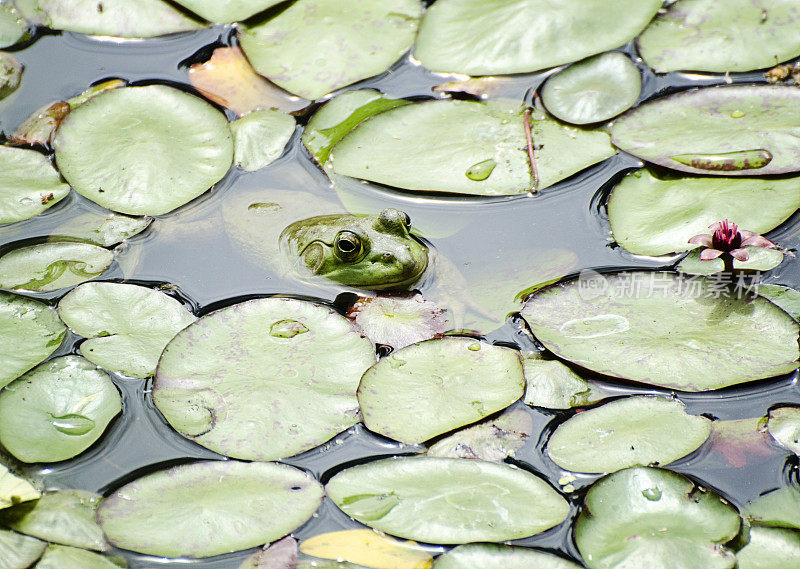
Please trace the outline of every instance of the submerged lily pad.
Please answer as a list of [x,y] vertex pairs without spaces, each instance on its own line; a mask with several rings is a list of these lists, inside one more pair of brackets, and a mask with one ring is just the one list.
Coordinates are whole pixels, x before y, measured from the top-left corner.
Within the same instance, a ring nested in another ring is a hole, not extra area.
[[403,348],[382,359],[365,372],[358,389],[358,397],[365,424],[370,430],[408,444],[420,443],[454,429],[477,421],[508,406],[521,397],[524,391],[524,381],[519,355],[511,349],[492,345],[471,338],[446,337],[423,342]]
[[800,408],[796,407],[779,407],[781,408],[772,409],[769,413],[767,424],[767,428],[771,436],[782,446],[800,456]]
[[124,486],[106,498],[99,508],[97,518],[110,542],[120,548],[151,555],[170,557],[206,557],[251,548],[282,537],[305,523],[319,506],[323,495],[322,487],[309,475],[293,467],[275,463],[244,463],[233,461],[207,461],[179,466],[147,475]]
[[89,339],[80,344],[81,353],[92,362],[110,371],[117,371],[133,377],[146,377],[154,374],[158,360],[167,344],[178,332],[197,319],[178,301],[164,293],[136,285],[116,283],[86,283],[74,289],[59,302],[58,309],[60,318],[76,333]]
[[48,544],[37,539],[7,530],[0,529],[0,569],[26,569],[42,556]]
[[432,569],[575,569],[579,569],[580,565],[549,553],[527,548],[493,544],[466,544],[457,547],[436,559]]
[[725,463],[735,468],[742,468],[746,466],[765,461],[765,457],[769,457],[775,453],[774,445],[769,442],[769,436],[764,429],[765,419],[761,417],[731,420],[715,420],[712,424],[712,431],[708,447],[709,452],[720,454]]
[[628,174],[613,188],[608,201],[608,216],[614,238],[623,247],[634,254],[655,255],[686,251],[695,247],[687,241],[695,235],[709,232],[709,224],[728,218],[742,228],[757,233],[765,233],[777,227],[792,215],[800,206],[800,177],[777,178],[711,177],[698,177],[666,173],[650,168],[644,168]]
[[721,294],[712,281],[694,277],[690,282],[675,274],[652,272],[630,272],[602,277],[602,291],[578,279],[548,288],[536,294],[527,302],[522,314],[538,340],[558,356],[597,372],[631,380],[689,391],[706,391],[790,372],[797,367],[798,351],[797,339],[798,325],[790,316],[764,298],[746,299]]
[[[0,464],[0,510],[20,503],[27,502],[39,498],[41,494],[30,482],[10,472],[6,466]],[[3,563],[0,563],[1,568]]]
[[547,453],[554,462],[566,470],[589,473],[613,472],[628,467],[670,463],[685,456],[700,447],[711,433],[711,421],[704,417],[687,414],[681,401],[662,397],[638,396],[617,400],[577,414],[557,427],[547,443]]
[[532,434],[533,428],[533,422],[529,413],[521,409],[512,409],[504,412],[497,417],[459,431],[433,444],[426,452],[426,456],[477,459],[496,462],[502,462],[509,456],[513,457],[516,451],[523,447]]
[[[750,258],[746,261],[733,260],[733,268],[737,270],[760,271],[768,271],[780,265],[784,259],[783,250],[746,246]],[[699,248],[688,253],[677,266],[677,270],[682,273],[696,275],[711,275],[725,271],[725,261],[721,258],[706,260],[701,259],[702,250]]]
[[737,562],[736,569],[800,569],[800,532],[782,528],[770,528],[754,526],[749,528],[748,544],[736,553]]
[[589,569],[610,569],[616,567],[642,568],[732,569],[736,562],[734,554],[722,546],[739,532],[741,521],[735,509],[711,491],[706,490],[679,474],[661,469],[638,467],[617,472],[602,479],[591,487],[585,498],[584,507],[575,525],[575,541]]
[[92,201],[117,212],[136,215],[155,215],[167,213],[200,195],[220,180],[230,168],[233,156],[232,139],[225,116],[203,100],[173,88],[161,85],[125,87],[104,92],[73,110],[61,124],[53,142],[58,168],[74,189]]
[[26,39],[30,34],[29,30],[30,24],[22,16],[15,6],[13,2],[4,2],[0,4],[0,50],[14,45]]
[[89,448],[102,435],[110,421],[121,411],[121,397],[108,375],[80,356],[64,356],[42,364],[5,387],[0,393],[0,443],[18,459],[25,462],[54,462],[69,459]]
[[628,109],[638,100],[641,89],[641,78],[640,71],[627,55],[620,52],[610,52],[594,56],[574,64],[549,79],[541,91],[542,100],[548,111],[558,119],[574,124],[586,124],[605,121],[614,117]]
[[780,174],[800,170],[800,139],[794,136],[800,120],[800,90],[790,86],[762,85],[729,85],[689,90],[648,102],[626,113],[612,124],[612,141],[621,149],[643,159],[669,168],[693,173],[734,176]]
[[0,146],[0,223],[8,223],[28,219],[44,211],[68,195],[70,188],[61,178],[47,157],[36,151],[5,146]]
[[648,64],[660,73],[682,70],[690,71],[741,72],[770,67],[800,55],[800,44],[797,40],[797,29],[800,24],[800,13],[794,0],[775,0],[759,3],[748,0],[682,0],[672,3],[654,19],[638,39],[639,52]]
[[114,252],[91,244],[74,242],[53,242],[34,245],[18,248],[0,257],[0,288],[16,289],[46,292],[69,287],[88,281],[100,275],[110,266],[114,259]]
[[290,116],[276,109],[254,111],[231,123],[230,127],[233,136],[234,146],[234,164],[249,172],[258,170],[268,165],[280,156],[295,130],[295,120]]
[[788,486],[763,495],[747,504],[743,513],[752,523],[766,526],[791,528],[800,530],[800,489],[794,486]]
[[573,0],[557,2],[538,0],[439,0],[426,11],[415,46],[415,56],[431,71],[483,75],[524,73],[568,63],[621,46],[640,33],[662,5],[661,0]]
[[59,347],[67,329],[52,308],[40,302],[20,296],[0,292],[0,387],[4,386],[24,373],[45,359]]
[[246,19],[275,5],[284,0],[227,0],[223,3],[218,0],[177,0],[175,1],[190,10],[194,13],[211,22],[218,23],[230,23]]
[[153,221],[153,217],[132,217],[107,211],[103,212],[93,211],[71,217],[53,230],[50,241],[76,241],[88,243],[104,247],[109,247],[117,244],[144,231]]
[[552,409],[568,409],[573,407],[587,405],[601,400],[604,396],[603,391],[581,377],[561,362],[556,360],[548,360],[532,357],[524,357],[523,362],[523,369],[526,381],[526,391],[524,397],[524,401],[527,405]]
[[167,346],[160,361],[153,389],[154,403],[173,427],[184,436],[210,449],[232,457],[254,460],[268,460],[287,457],[311,449],[358,422],[359,418],[356,390],[362,374],[375,360],[374,346],[347,319],[328,308],[300,300],[272,298],[249,301],[219,310],[203,317],[178,334]]
[[381,460],[350,468],[336,474],[326,485],[327,495],[347,514],[370,527],[399,537],[431,543],[455,544],[476,541],[498,541],[522,538],[537,534],[562,522],[568,515],[569,507],[564,499],[543,480],[528,472],[511,466],[489,462],[447,458],[405,457]]
[[418,293],[408,296],[389,296],[361,297],[351,308],[348,314],[372,341],[397,349],[439,336],[451,328],[450,318],[444,310]]
[[50,545],[39,562],[35,565],[34,569],[120,569],[125,567],[124,563],[115,562],[110,558],[92,552],[77,548],[57,545]]
[[336,89],[384,72],[408,50],[414,41],[422,8],[419,0],[365,0],[343,3],[338,0],[300,0],[266,22],[240,28],[239,39],[243,49],[256,71],[287,90],[308,99],[316,99]]
[[320,534],[303,541],[300,546],[300,552],[315,557],[362,564],[374,569],[428,569],[433,561],[431,555],[413,541],[401,542],[371,530],[358,529],[338,531]]
[[781,285],[771,284],[758,284],[755,291],[761,296],[765,297],[777,305],[792,316],[796,320],[800,321],[800,292],[792,288]]

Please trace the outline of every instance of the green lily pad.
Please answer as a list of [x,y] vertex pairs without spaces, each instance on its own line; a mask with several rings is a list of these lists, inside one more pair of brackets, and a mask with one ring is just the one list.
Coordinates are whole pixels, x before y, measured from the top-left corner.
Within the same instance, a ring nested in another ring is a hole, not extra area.
[[498,541],[516,539],[534,535],[561,523],[570,512],[566,501],[542,479],[528,472],[505,464],[451,458],[406,457],[381,460],[350,468],[336,474],[327,484],[326,492],[339,508],[358,521],[370,527],[399,537],[431,543],[457,544],[478,541]]
[[[14,474],[5,466],[0,463],[0,510],[17,504],[37,499],[42,495],[30,482]],[[3,563],[0,563],[1,568]]]
[[35,565],[34,569],[119,569],[127,566],[123,563],[118,563],[110,558],[92,552],[77,548],[57,545],[50,545],[39,562]]
[[8,223],[29,219],[44,211],[68,195],[70,188],[61,178],[47,157],[36,151],[5,146],[0,146],[0,223]]
[[797,40],[796,30],[800,24],[800,13],[794,0],[773,0],[763,3],[755,3],[750,0],[682,0],[671,4],[651,22],[638,39],[639,52],[648,64],[660,73],[682,70],[720,72],[743,72],[770,67],[800,55],[800,44]]
[[[534,187],[526,145],[526,138],[521,109],[514,104],[495,102],[487,103],[453,100],[443,100],[404,105],[381,113],[359,124],[334,147],[330,157],[335,171],[340,174],[415,191],[483,195],[510,195],[528,192]],[[531,117],[532,132],[538,175],[537,189],[543,189],[615,153],[606,133],[563,125],[538,110]]]
[[256,71],[284,89],[308,99],[316,99],[334,90],[384,72],[410,48],[414,40],[422,10],[420,0],[364,0],[354,3],[342,3],[337,0],[300,0],[266,22],[242,26],[239,31],[239,39],[243,49]]
[[6,98],[14,92],[20,86],[22,79],[23,67],[13,55],[4,52],[0,52],[0,99]]
[[407,296],[388,296],[360,297],[347,314],[371,340],[379,344],[388,345],[396,350],[412,344],[440,336],[452,328],[449,316],[444,310],[418,293]]
[[578,406],[582,406],[597,402],[604,397],[604,392],[581,377],[561,362],[556,360],[548,360],[532,357],[524,357],[523,362],[523,369],[526,382],[526,391],[523,400],[527,405],[552,409],[567,409]]
[[224,2],[217,0],[175,0],[180,4],[208,21],[216,23],[230,23],[246,19],[269,8],[283,1],[284,0],[228,0]]
[[98,0],[15,0],[17,7],[26,18],[53,29],[93,35],[129,38],[144,38],[202,29],[203,25],[198,21],[187,16],[168,2],[160,0],[102,0],[102,8],[98,10]]
[[699,177],[665,173],[648,167],[627,174],[613,189],[608,200],[608,216],[614,238],[623,247],[634,254],[657,255],[687,251],[697,246],[687,242],[692,236],[709,232],[708,228],[712,223],[725,219],[731,220],[741,228],[758,233],[765,233],[777,227],[792,215],[800,206],[800,177],[781,178]]
[[0,569],[26,569],[42,556],[47,546],[47,544],[37,539],[10,531],[0,529]]
[[146,377],[154,374],[158,360],[167,344],[178,332],[197,319],[178,301],[161,292],[136,285],[115,283],[86,283],[74,289],[59,302],[58,308],[59,316],[76,334],[89,338],[80,345],[81,353],[90,361],[110,371],[117,371],[133,377]]
[[687,414],[681,401],[662,397],[636,396],[617,400],[577,414],[557,427],[547,443],[547,452],[551,460],[566,470],[589,473],[612,472],[633,466],[668,464],[689,454],[701,446],[711,433],[711,421],[704,417]]
[[153,221],[153,217],[133,217],[106,211],[104,212],[91,211],[71,217],[53,230],[53,234],[48,240],[53,241],[76,241],[88,243],[104,247],[110,247],[138,234],[148,228]]
[[292,456],[321,444],[360,420],[356,392],[361,376],[375,361],[374,346],[347,319],[330,309],[300,300],[273,298],[255,300],[231,306],[206,315],[177,335],[167,346],[160,361],[153,389],[155,404],[170,424],[182,435],[212,450],[232,457],[253,460],[268,460]]
[[528,412],[521,409],[507,410],[494,419],[488,420],[471,427],[459,431],[441,440],[430,446],[426,453],[426,456],[477,459],[496,462],[503,462],[506,457],[513,457],[516,451],[523,447],[532,434],[533,426],[532,419]]
[[531,72],[579,60],[620,46],[637,36],[661,7],[661,0],[574,0],[555,2],[536,0],[438,0],[427,12],[420,27],[414,54],[431,71],[483,75],[506,74]]
[[3,2],[0,6],[0,50],[14,45],[24,40],[30,36],[30,24],[22,16],[15,6],[13,2]]
[[0,257],[0,288],[16,289],[46,292],[77,285],[99,276],[110,266],[114,259],[114,252],[88,243],[68,242],[55,242],[34,245],[18,248]]
[[95,514],[102,499],[99,495],[81,490],[63,490],[42,495],[39,500],[25,503],[0,511],[0,523],[18,532],[51,542],[71,546],[100,551],[110,549],[101,529],[95,520]]
[[67,329],[52,308],[38,301],[0,291],[0,387],[4,386],[44,360],[59,347]]
[[800,123],[800,90],[790,86],[762,85],[729,85],[689,90],[651,101],[629,111],[613,122],[612,141],[619,148],[647,161],[669,168],[693,173],[732,176],[745,176],[789,173],[800,169],[800,139],[793,136]]
[[[784,253],[778,249],[769,249],[751,246],[746,246],[750,256],[747,261],[733,260],[733,268],[737,270],[762,271],[772,270],[784,261]],[[677,268],[679,272],[692,275],[711,275],[725,271],[725,261],[721,258],[706,261],[701,259],[702,247],[688,253],[681,261]]]
[[234,145],[234,164],[249,172],[258,170],[268,165],[280,156],[295,130],[295,121],[293,117],[277,109],[255,110],[234,121],[230,124]]
[[587,59],[571,65],[548,80],[541,91],[542,101],[549,112],[558,119],[573,124],[587,124],[605,121],[618,115],[633,106],[639,98],[641,87],[641,75],[639,70],[629,57],[620,52],[608,52]]
[[771,436],[782,446],[800,456],[800,408],[794,407],[782,407],[770,410],[767,423],[767,428]]
[[53,141],[58,168],[73,188],[79,193],[104,207],[122,213],[137,215],[155,215],[167,213],[197,197],[219,181],[229,171],[233,156],[233,144],[226,117],[203,100],[173,88],[161,85],[123,87],[104,92],[73,110],[62,122]]
[[787,373],[797,368],[798,350],[797,341],[798,325],[790,316],[764,298],[746,299],[722,294],[713,281],[697,277],[688,280],[672,273],[632,272],[598,276],[598,282],[577,279],[539,291],[526,304],[522,314],[538,340],[560,357],[599,373],[660,386],[689,391],[705,391]]
[[736,553],[737,563],[737,569],[800,569],[800,532],[788,529],[778,528],[770,528],[754,526],[749,528],[749,540],[746,546]]
[[358,398],[366,427],[375,432],[408,444],[420,443],[454,429],[477,421],[508,406],[523,395],[525,386],[519,354],[511,349],[492,345],[471,338],[445,337],[422,342],[403,348],[382,359],[365,372],[358,389]]
[[147,475],[124,486],[105,499],[96,517],[111,543],[120,548],[151,555],[170,557],[206,557],[251,548],[282,537],[305,523],[319,506],[323,496],[323,489],[311,476],[290,466],[274,463],[244,463],[232,461],[207,461],[179,466]]
[[23,462],[54,462],[72,458],[87,449],[99,439],[112,419],[121,412],[121,398],[116,388],[105,373],[80,356],[64,356],[42,364],[8,385],[0,393],[0,441],[9,452]]
[[528,548],[491,544],[466,544],[457,547],[436,559],[433,569],[563,569],[580,569],[580,565],[552,554]]
[[781,285],[771,284],[758,284],[755,290],[761,296],[765,297],[791,315],[796,320],[800,320],[800,292],[792,288]]
[[768,493],[748,503],[743,512],[751,523],[764,526],[792,528],[800,530],[800,488],[789,486]]
[[622,567],[633,569],[645,568],[732,569],[736,562],[734,555],[722,546],[739,532],[741,521],[735,509],[714,493],[695,484],[690,480],[676,473],[661,469],[638,467],[617,472],[602,479],[591,487],[585,498],[584,507],[575,525],[575,541],[589,569],[608,569]]

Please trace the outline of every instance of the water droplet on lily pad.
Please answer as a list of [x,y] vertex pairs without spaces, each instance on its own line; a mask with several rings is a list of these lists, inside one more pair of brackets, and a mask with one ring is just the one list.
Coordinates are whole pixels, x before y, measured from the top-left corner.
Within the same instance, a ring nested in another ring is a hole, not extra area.
[[474,181],[482,181],[488,178],[497,165],[494,159],[488,159],[470,166],[465,173],[466,177]]
[[657,487],[653,487],[651,488],[647,488],[642,490],[642,495],[647,499],[651,501],[655,501],[660,500],[662,495],[661,490]]
[[285,319],[273,323],[270,328],[270,335],[275,337],[286,338],[291,338],[299,334],[303,334],[308,332],[308,328],[303,323],[290,319]]
[[65,434],[78,436],[87,434],[95,427],[95,423],[91,418],[76,414],[70,414],[57,417],[53,417],[52,422],[53,426],[59,431]]

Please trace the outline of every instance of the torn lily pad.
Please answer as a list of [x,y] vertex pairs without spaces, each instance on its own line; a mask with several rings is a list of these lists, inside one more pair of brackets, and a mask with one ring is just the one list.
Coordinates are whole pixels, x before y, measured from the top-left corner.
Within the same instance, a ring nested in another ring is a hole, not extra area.
[[617,147],[640,158],[671,169],[700,174],[734,176],[755,176],[789,173],[800,169],[800,140],[793,136],[800,121],[800,90],[790,86],[764,85],[727,85],[689,90],[647,102],[616,119],[612,126],[612,141]]
[[55,101],[47,104],[40,108],[27,118],[9,137],[9,142],[14,144],[45,147],[49,146],[57,128],[71,110],[69,103],[62,101]]
[[161,292],[137,285],[117,283],[86,283],[74,289],[61,299],[58,306],[59,316],[74,332],[88,339],[80,344],[81,353],[89,360],[105,369],[136,377],[146,377],[154,374],[159,357],[170,340],[181,330],[197,319],[177,300]]
[[781,446],[800,456],[800,408],[794,407],[780,407],[769,411],[767,427],[769,433]]
[[773,0],[763,3],[755,3],[750,0],[682,0],[672,3],[652,21],[637,40],[639,52],[647,63],[659,73],[674,71],[742,72],[771,67],[800,55],[800,44],[795,33],[800,23],[800,13],[794,0]]
[[34,538],[11,531],[0,529],[0,569],[27,569],[37,560],[41,557],[47,547],[46,543]]
[[473,423],[508,406],[521,397],[524,391],[524,381],[519,355],[514,350],[463,337],[444,337],[411,345],[392,353],[365,372],[358,389],[358,398],[366,427],[372,431],[407,444],[417,444],[459,427]]
[[13,55],[5,52],[0,52],[0,99],[7,97],[15,91],[20,86],[22,79],[23,67]]
[[297,542],[292,536],[288,536],[272,544],[267,544],[264,548],[247,558],[237,569],[296,569],[298,558],[298,547]]
[[798,325],[790,316],[764,298],[746,299],[714,292],[714,281],[693,277],[691,286],[679,275],[655,272],[630,272],[596,276],[596,282],[577,279],[545,289],[531,297],[521,312],[537,339],[558,356],[599,373],[655,385],[688,391],[707,391],[758,379],[772,377],[793,371],[797,367],[798,349],[797,343]]
[[755,290],[760,295],[770,300],[792,316],[796,320],[800,320],[800,292],[792,288],[786,286],[774,284],[758,284]]
[[35,216],[54,205],[68,195],[70,188],[62,179],[47,157],[36,151],[0,145],[0,224],[21,221]]
[[93,244],[103,247],[109,247],[117,244],[144,231],[153,221],[153,217],[133,217],[106,211],[91,211],[71,217],[53,230],[53,234],[47,239],[52,242],[59,241],[75,241]]
[[0,441],[6,449],[18,459],[24,462],[54,462],[72,458],[87,449],[99,439],[112,419],[121,412],[121,397],[107,374],[80,356],[64,356],[41,364],[0,391]]
[[35,565],[34,569],[123,569],[127,566],[117,559],[113,559],[83,549],[58,545],[50,545],[47,549],[39,562]]
[[496,418],[488,420],[471,427],[459,431],[431,445],[426,452],[426,456],[477,459],[496,462],[503,462],[506,457],[513,457],[516,451],[523,447],[531,436],[533,431],[533,422],[529,413],[521,409],[513,409],[505,411]]
[[319,534],[303,541],[300,546],[300,551],[308,556],[360,564],[375,569],[428,569],[433,561],[429,553],[412,541],[399,541],[369,529],[354,529]]
[[547,360],[536,357],[524,357],[523,362],[523,369],[526,382],[526,391],[523,400],[527,405],[552,409],[568,409],[574,407],[588,405],[601,400],[605,395],[602,390],[584,379],[558,360]]
[[458,546],[436,559],[433,569],[548,569],[579,569],[581,566],[573,562],[549,553],[529,548],[495,544],[468,544]]
[[441,308],[418,293],[408,296],[388,296],[360,297],[347,313],[372,341],[397,349],[441,335],[452,327],[447,313]]
[[175,0],[181,5],[208,21],[221,24],[230,23],[246,19],[275,5],[284,0],[228,0],[224,2],[217,0]]
[[568,63],[621,46],[639,34],[661,6],[661,0],[572,0],[555,3],[536,0],[440,0],[429,8],[420,27],[414,54],[431,71],[481,75],[526,73]]
[[[277,463],[222,461],[202,461],[175,467],[144,476],[122,487],[106,498],[98,510],[97,518],[110,542],[117,547],[149,555],[200,558],[247,549],[282,537],[305,523],[319,506],[323,496],[322,487],[309,475],[293,467]],[[213,533],[208,532],[209,527],[215,528]]]
[[13,2],[4,2],[0,4],[0,49],[5,49],[23,41],[30,36],[30,25],[28,21],[23,18],[21,14],[17,9]]
[[753,526],[748,529],[748,544],[736,553],[737,562],[736,569],[800,569],[800,531],[782,528],[772,528]]
[[327,483],[326,492],[339,508],[358,521],[375,529],[403,538],[432,543],[455,544],[477,541],[502,541],[532,536],[561,523],[569,514],[569,507],[564,499],[543,480],[529,472],[508,465],[489,462],[447,458],[419,457],[403,457],[375,461],[341,471]]
[[[9,471],[7,467],[0,463],[0,509],[8,508],[17,504],[26,502],[38,499],[41,494],[29,481],[16,475]],[[0,569],[3,565],[0,561]]]
[[704,417],[687,414],[683,403],[677,400],[650,396],[635,396],[614,401],[577,414],[558,426],[547,442],[547,453],[551,460],[566,470],[588,473],[612,472],[633,466],[668,464],[689,454],[701,446],[711,433],[711,421]]
[[295,120],[290,116],[276,109],[255,110],[232,122],[230,126],[233,137],[234,149],[234,164],[246,171],[251,172],[261,169],[280,157],[285,147],[295,130]]
[[244,302],[208,314],[178,334],[167,346],[161,358],[153,387],[154,402],[169,423],[182,435],[216,452],[237,458],[252,460],[269,460],[287,457],[311,449],[358,422],[360,418],[356,392],[362,374],[375,360],[374,346],[345,318],[329,308],[294,299],[270,298]]
[[163,84],[138,87],[124,87],[104,92],[73,110],[61,124],[53,142],[57,165],[62,174],[77,192],[104,207],[122,213],[136,215],[157,215],[167,213],[199,196],[220,180],[230,168],[233,156],[233,143],[226,117],[203,100]]
[[114,252],[88,243],[68,242],[55,242],[38,244],[15,249],[0,257],[0,287],[5,288],[45,292],[73,286],[90,280],[100,275],[110,266],[114,259]]

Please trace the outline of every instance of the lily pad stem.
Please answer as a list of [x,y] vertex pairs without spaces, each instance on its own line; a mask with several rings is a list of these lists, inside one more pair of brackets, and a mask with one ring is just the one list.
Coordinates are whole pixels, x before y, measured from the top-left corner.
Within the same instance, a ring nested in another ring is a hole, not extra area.
[[531,109],[526,109],[524,113],[524,123],[528,155],[531,167],[531,171],[533,180],[533,191],[536,191],[539,181],[538,171],[535,159],[531,126]]

